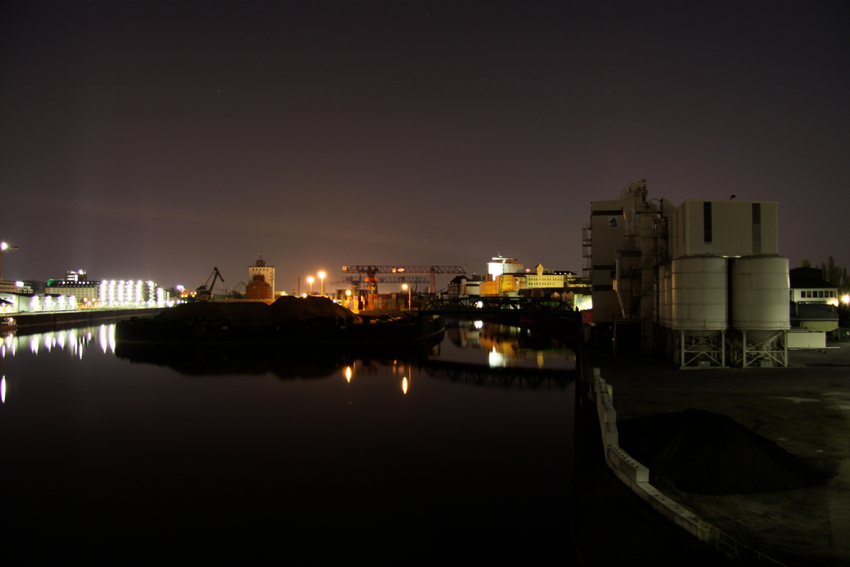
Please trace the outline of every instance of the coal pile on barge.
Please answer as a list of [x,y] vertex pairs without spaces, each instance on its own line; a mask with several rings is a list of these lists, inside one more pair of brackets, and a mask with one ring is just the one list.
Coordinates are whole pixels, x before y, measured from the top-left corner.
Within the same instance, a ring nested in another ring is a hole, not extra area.
[[213,346],[218,345],[255,347],[266,345],[280,348],[325,347],[345,347],[404,346],[427,341],[439,342],[445,328],[444,320],[438,315],[421,312],[407,312],[400,316],[362,317],[324,297],[303,298],[283,296],[270,305],[263,302],[205,302],[182,304],[170,309],[151,319],[133,319],[119,322],[116,327],[116,342],[120,345],[170,345]]
[[346,320],[352,323],[361,323],[361,318],[350,310],[335,303],[328,298],[320,297],[301,298],[292,296],[282,296],[271,304],[260,302],[201,302],[181,304],[158,315],[155,319],[166,320],[197,320],[201,318],[211,319],[218,318],[232,320],[236,317],[236,322],[271,323],[320,322]]
[[817,471],[772,441],[753,432],[726,416],[703,410],[689,409],[682,412],[661,414],[628,420],[618,424],[620,446],[630,455],[649,468],[652,483],[696,494],[717,495],[783,491],[806,487],[817,483],[821,478]]

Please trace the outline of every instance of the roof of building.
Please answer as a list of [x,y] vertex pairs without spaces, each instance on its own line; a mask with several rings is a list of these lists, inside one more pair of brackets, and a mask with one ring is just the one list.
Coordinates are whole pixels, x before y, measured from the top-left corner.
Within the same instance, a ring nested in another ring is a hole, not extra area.
[[818,289],[823,288],[836,288],[838,287],[823,278],[822,270],[817,268],[805,267],[797,267],[789,270],[790,285],[791,289],[812,288]]
[[71,287],[75,288],[88,287],[98,287],[101,283],[100,281],[90,280],[72,281],[74,280],[56,280],[47,284],[47,288],[55,287]]

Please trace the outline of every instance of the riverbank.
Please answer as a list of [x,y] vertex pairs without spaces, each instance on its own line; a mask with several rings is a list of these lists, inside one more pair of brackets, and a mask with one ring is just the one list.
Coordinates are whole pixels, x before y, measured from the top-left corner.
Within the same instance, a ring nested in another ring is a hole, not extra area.
[[[616,356],[599,352],[591,354],[592,365],[598,368],[600,377],[612,387],[612,401],[618,425],[630,420],[697,409],[728,417],[750,431],[775,443],[803,463],[820,472],[827,479],[813,485],[775,492],[754,492],[746,494],[700,494],[684,491],[672,484],[660,487],[662,496],[682,506],[687,514],[691,514],[731,539],[786,565],[846,565],[850,562],[850,479],[850,371],[850,343],[835,343],[826,351],[791,351],[789,368],[715,369],[680,371],[654,359],[637,356]],[[705,546],[706,553],[715,553]]]
[[79,309],[71,311],[42,312],[34,313],[20,313],[14,315],[18,329],[37,330],[58,325],[85,325],[111,319],[137,317],[152,317],[162,312],[165,308],[126,308],[122,309]]

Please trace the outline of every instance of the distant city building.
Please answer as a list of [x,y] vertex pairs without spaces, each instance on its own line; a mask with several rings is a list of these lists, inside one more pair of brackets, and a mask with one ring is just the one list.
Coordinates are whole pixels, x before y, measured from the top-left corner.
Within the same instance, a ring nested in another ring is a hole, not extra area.
[[0,298],[8,302],[5,309],[10,310],[9,303],[14,312],[33,312],[70,310],[79,308],[102,307],[142,307],[170,305],[171,296],[169,291],[159,287],[153,281],[129,280],[88,280],[84,270],[66,272],[65,279],[51,279],[46,282],[37,281],[17,282],[0,282]]
[[254,274],[251,282],[246,286],[245,295],[246,299],[273,299],[273,295],[271,287],[264,279],[264,274]]
[[557,273],[550,270],[545,270],[542,264],[538,264],[535,269],[534,273],[526,273],[526,287],[530,289],[539,288],[545,288],[562,289],[566,286],[567,276],[564,272]]
[[33,288],[29,284],[29,282],[15,281],[0,280],[0,293],[14,293],[33,294]]
[[480,295],[480,286],[483,281],[480,276],[473,274],[471,278],[468,278],[464,275],[457,276],[450,281],[447,287],[447,295],[451,297],[466,296],[476,296]]
[[64,280],[48,280],[45,290],[45,294],[50,295],[63,295],[76,297],[78,301],[82,301],[84,298],[94,302],[99,298],[100,282],[96,281],[76,280],[66,279]]
[[275,267],[268,265],[266,261],[261,258],[252,265],[248,267],[248,280],[249,284],[254,281],[254,276],[259,275],[264,276],[262,280],[269,286],[270,294],[269,298],[273,298],[275,291]]
[[590,308],[589,284],[581,282],[574,272],[563,270],[546,270],[542,264],[538,264],[533,272],[516,259],[496,257],[488,265],[488,273],[485,279],[474,282],[466,280],[465,276],[458,276],[449,286],[449,295],[474,295],[469,290],[471,285],[477,286],[477,295],[486,296],[528,297],[547,298],[562,301],[568,301],[576,304],[581,303],[582,308]]
[[524,265],[514,258],[506,258],[500,256],[491,258],[493,259],[488,264],[488,273],[491,277],[491,279],[495,279],[495,277],[503,274],[522,273],[524,269]]
[[[134,280],[88,280],[85,271],[81,270],[77,272],[67,272],[65,280],[48,280],[45,287],[45,294],[73,297],[81,307],[100,307],[163,304],[170,299],[170,293],[151,281]],[[77,276],[77,280],[69,279]]]

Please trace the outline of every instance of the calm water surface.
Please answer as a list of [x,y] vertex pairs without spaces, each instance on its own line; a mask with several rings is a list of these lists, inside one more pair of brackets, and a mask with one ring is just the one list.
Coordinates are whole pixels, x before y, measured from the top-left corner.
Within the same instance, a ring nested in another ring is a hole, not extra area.
[[[81,556],[97,561],[172,563],[260,557],[317,564],[335,558],[365,559],[374,563],[430,563],[460,556],[471,559],[570,560],[572,543],[570,519],[573,421],[572,352],[523,329],[458,320],[427,362],[406,359],[364,360],[349,356],[202,352],[128,359],[115,344],[113,325],[6,338],[2,348],[3,402],[0,406],[0,448],[3,484],[4,553],[32,559]],[[533,378],[539,368],[548,373],[545,381]],[[449,370],[438,365],[459,362]]]

